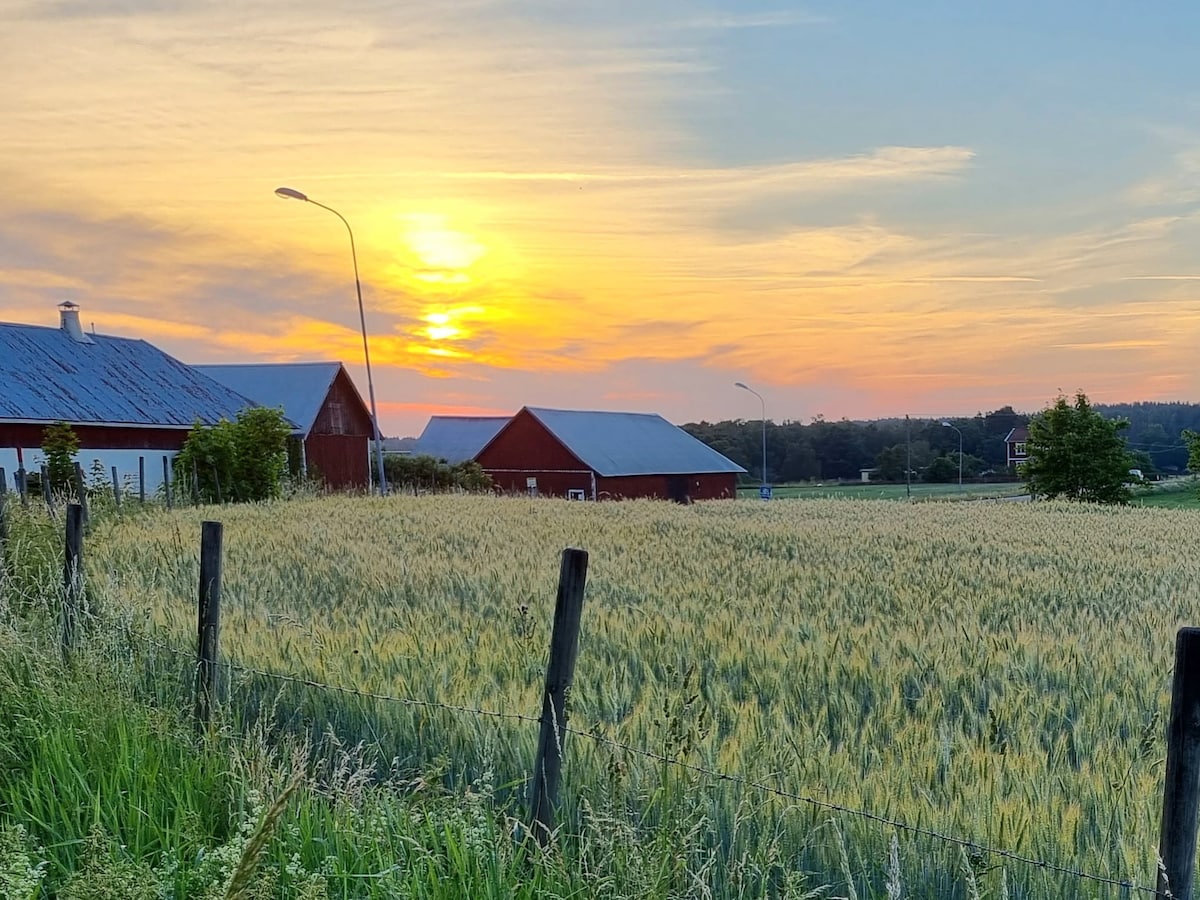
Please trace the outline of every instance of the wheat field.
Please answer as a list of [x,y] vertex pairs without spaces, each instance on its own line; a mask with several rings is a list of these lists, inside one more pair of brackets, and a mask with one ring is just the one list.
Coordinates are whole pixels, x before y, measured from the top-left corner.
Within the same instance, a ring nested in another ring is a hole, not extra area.
[[[103,524],[88,545],[89,590],[100,605],[134,611],[161,641],[194,647],[199,522],[216,518],[226,528],[221,654],[234,664],[402,698],[537,716],[561,549],[588,549],[591,559],[569,724],[697,767],[735,774],[799,796],[843,806],[1109,878],[1153,883],[1174,638],[1178,626],[1200,622],[1200,516],[1184,511],[984,502],[910,504],[860,501],[718,502],[683,507],[648,501],[598,504],[484,497],[333,497],[128,516]],[[731,860],[769,834],[790,867],[848,869],[881,886],[894,829],[801,800],[764,796],[575,735],[566,748],[564,815],[568,823],[604,810],[648,836],[685,803],[704,812],[703,841]],[[392,768],[432,769],[469,779],[487,771],[518,796],[533,759],[536,725],[286,686],[269,711],[285,724],[373,745]],[[997,896],[1119,896],[1106,887],[979,856],[901,831],[901,869],[934,897],[947,870],[966,867]],[[267,705],[261,683],[232,668],[230,705]]]

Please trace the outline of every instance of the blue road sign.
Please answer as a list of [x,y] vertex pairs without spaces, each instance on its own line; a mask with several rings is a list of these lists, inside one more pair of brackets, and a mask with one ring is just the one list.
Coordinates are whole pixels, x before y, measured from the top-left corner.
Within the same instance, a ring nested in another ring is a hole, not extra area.
[[772,498],[772,487],[769,485],[760,485],[759,492],[760,499],[767,501]]

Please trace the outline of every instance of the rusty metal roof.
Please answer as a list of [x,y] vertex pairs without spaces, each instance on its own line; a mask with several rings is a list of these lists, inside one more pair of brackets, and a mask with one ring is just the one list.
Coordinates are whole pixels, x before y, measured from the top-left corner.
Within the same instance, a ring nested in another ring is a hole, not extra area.
[[338,360],[300,363],[231,364],[195,365],[193,368],[262,406],[282,408],[286,417],[296,425],[299,433],[306,436],[311,430],[334,381],[343,365]]
[[717,473],[742,473],[746,470],[681,429],[656,414],[617,412],[560,410],[526,407],[527,411],[539,421],[579,459],[601,476],[654,475]]
[[198,420],[211,425],[223,418],[233,419],[241,409],[253,405],[250,401],[144,341],[89,333],[90,343],[77,342],[62,328],[0,323],[0,419],[35,423],[63,421],[80,424],[101,424],[189,428]]

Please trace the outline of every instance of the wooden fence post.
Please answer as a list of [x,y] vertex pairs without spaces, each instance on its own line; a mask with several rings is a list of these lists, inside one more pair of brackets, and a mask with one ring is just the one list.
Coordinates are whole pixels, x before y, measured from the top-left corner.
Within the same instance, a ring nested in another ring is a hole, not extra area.
[[198,650],[195,721],[197,731],[201,732],[208,728],[217,699],[217,689],[222,552],[222,540],[223,528],[220,522],[204,521],[202,525],[199,587]]
[[43,464],[40,468],[41,481],[43,500],[47,510],[51,517],[56,517],[56,510],[54,505],[53,494],[47,465]]
[[121,505],[121,492],[119,482],[118,468],[115,465],[111,467],[113,492],[115,505],[119,509]]
[[164,455],[162,460],[163,464],[163,482],[168,510],[173,509],[172,493],[172,489],[170,477],[170,469],[168,457]]
[[578,650],[578,640],[588,562],[588,552],[568,547],[562,554],[549,656],[544,689],[539,740],[535,761],[530,804],[531,826],[538,841],[545,846],[555,829],[555,809],[557,804],[564,732],[567,722],[566,703],[572,681]]
[[84,527],[83,508],[80,504],[72,503],[67,505],[66,516],[64,569],[63,573],[64,591],[61,613],[61,639],[64,658],[68,658],[75,647],[78,623],[83,598],[83,537]]
[[0,466],[0,566],[4,562],[8,535],[8,521],[7,517],[8,491],[6,480],[6,474],[4,469]]
[[28,496],[27,473],[23,466],[20,466],[14,476],[16,488],[20,496],[21,503],[24,508],[28,508]]
[[145,456],[139,456],[138,468],[139,494],[139,498],[140,504],[144,506],[145,502]]
[[1175,900],[1192,900],[1197,840],[1197,816],[1200,809],[1200,627],[1180,628],[1177,634],[1167,752],[1159,853],[1162,865],[1158,874],[1157,891],[1160,897],[1171,897]]
[[90,514],[87,496],[87,489],[86,482],[83,470],[80,464],[75,463],[75,479],[79,504],[82,508],[83,524],[86,529],[90,522]]

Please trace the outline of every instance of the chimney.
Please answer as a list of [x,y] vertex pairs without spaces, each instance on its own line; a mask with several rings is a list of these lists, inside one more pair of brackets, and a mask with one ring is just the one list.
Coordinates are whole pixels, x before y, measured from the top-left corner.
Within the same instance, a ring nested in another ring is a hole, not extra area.
[[71,301],[66,301],[58,305],[60,312],[60,328],[64,331],[76,342],[86,344],[92,344],[96,343],[82,329],[79,316],[79,305]]

